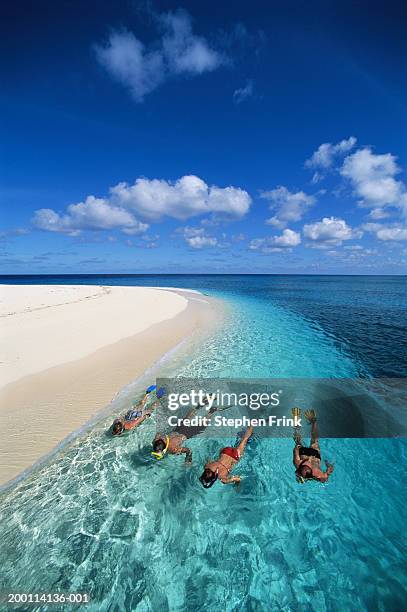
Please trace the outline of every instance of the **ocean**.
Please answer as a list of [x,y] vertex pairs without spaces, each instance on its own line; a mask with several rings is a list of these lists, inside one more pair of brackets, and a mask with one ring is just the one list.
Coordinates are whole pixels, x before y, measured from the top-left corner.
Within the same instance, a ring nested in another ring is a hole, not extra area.
[[[407,439],[321,439],[321,454],[336,465],[328,484],[295,482],[291,439],[256,438],[235,471],[243,476],[240,490],[218,484],[205,491],[197,480],[206,458],[217,456],[220,446],[235,440],[198,437],[190,442],[195,462],[187,469],[178,456],[155,462],[149,453],[155,430],[153,419],[128,436],[115,439],[105,434],[112,415],[107,413],[91,428],[84,431],[0,497],[0,590],[86,592],[92,596],[86,610],[109,611],[241,611],[283,610],[301,611],[372,610],[394,611],[404,609],[407,596],[405,561],[407,555],[405,486],[407,451]],[[189,288],[225,300],[228,315],[216,334],[195,343],[193,353],[176,352],[121,394],[109,412],[119,411],[154,375],[221,378],[281,378],[285,377],[370,379],[387,377],[401,379],[407,377],[407,277],[251,275],[108,275],[74,276],[1,277],[1,283],[136,285]]]

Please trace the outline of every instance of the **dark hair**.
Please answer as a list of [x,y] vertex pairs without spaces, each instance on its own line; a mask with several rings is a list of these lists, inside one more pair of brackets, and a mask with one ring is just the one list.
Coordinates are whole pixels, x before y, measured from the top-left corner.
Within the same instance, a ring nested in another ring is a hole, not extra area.
[[118,420],[113,423],[112,430],[113,435],[119,435],[123,432],[124,426],[123,428],[123,423],[119,420]]
[[309,466],[305,465],[301,465],[299,469],[299,474],[305,479],[309,479],[313,477],[313,473],[311,468]]
[[162,452],[165,448],[165,443],[162,439],[158,439],[153,442],[153,448],[154,452]]
[[199,479],[204,488],[210,488],[216,481],[218,477],[218,474],[209,468],[205,468],[202,474]]

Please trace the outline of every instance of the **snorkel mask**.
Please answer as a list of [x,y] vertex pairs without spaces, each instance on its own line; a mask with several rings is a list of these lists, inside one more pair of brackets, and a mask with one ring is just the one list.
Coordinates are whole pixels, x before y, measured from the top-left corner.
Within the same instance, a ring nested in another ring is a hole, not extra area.
[[153,456],[158,460],[160,460],[164,457],[168,450],[170,439],[168,435],[166,437],[166,443],[165,448],[161,451],[158,452],[152,451],[151,454]]
[[[212,487],[215,483],[218,478],[218,471],[217,469],[215,473],[211,470],[205,469],[203,474],[199,477],[199,480],[204,488],[207,489]],[[211,476],[208,478],[204,477],[206,473],[208,475],[209,470],[211,472]]]
[[313,480],[313,472],[311,471],[310,475],[306,477],[302,476],[302,474],[298,471],[296,471],[296,479],[298,483],[303,484],[306,482]]
[[122,435],[123,431],[124,433],[124,428],[123,423],[119,420],[115,420],[112,426],[112,434],[115,436]]

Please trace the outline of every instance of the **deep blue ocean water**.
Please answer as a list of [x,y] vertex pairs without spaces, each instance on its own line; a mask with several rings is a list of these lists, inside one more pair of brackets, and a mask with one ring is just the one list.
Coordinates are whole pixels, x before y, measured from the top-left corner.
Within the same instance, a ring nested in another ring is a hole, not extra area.
[[[407,602],[406,553],[406,439],[322,439],[322,455],[335,463],[335,471],[328,484],[312,483],[297,485],[292,464],[292,441],[281,439],[258,439],[248,450],[236,472],[244,476],[240,490],[218,484],[205,492],[196,480],[206,459],[218,453],[221,443],[235,441],[201,438],[191,440],[195,464],[188,470],[176,456],[157,463],[149,457],[149,446],[155,431],[153,419],[131,435],[114,440],[105,435],[110,415],[73,441],[0,498],[0,520],[1,590],[90,591],[93,601],[88,610],[188,611],[287,610],[402,610]],[[407,277],[263,276],[103,276],[2,278],[2,282],[169,286],[196,289],[228,301],[228,318],[217,334],[199,343],[189,358],[177,353],[158,367],[158,374],[217,377],[327,377],[338,378],[407,377]],[[112,408],[119,409],[129,400],[125,393]]]

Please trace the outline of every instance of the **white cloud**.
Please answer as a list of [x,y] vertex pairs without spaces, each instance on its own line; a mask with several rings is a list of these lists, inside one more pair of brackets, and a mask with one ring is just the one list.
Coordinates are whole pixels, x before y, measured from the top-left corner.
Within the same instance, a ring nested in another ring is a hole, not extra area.
[[179,74],[184,73],[199,74],[209,71],[213,71],[221,65],[224,60],[218,52],[210,47],[209,43],[204,38],[193,34],[192,29],[191,17],[186,11],[181,10],[163,15],[161,16],[161,22],[166,30],[162,40],[163,56],[167,63],[170,71]]
[[153,179],[139,178],[132,186],[125,183],[120,183],[111,189],[111,197],[113,202],[132,210],[144,218],[156,221],[167,215],[180,220],[184,220],[194,216],[209,213],[221,214],[229,218],[241,218],[249,211],[251,199],[248,193],[240,188],[230,187],[222,188],[215,186],[209,187],[203,180],[196,176],[191,175],[182,177],[173,183],[162,179]]
[[134,99],[138,102],[142,102],[145,96],[156,88],[166,80],[178,75],[197,75],[215,70],[225,62],[225,58],[217,51],[213,49],[205,38],[195,35],[192,31],[192,25],[191,18],[186,11],[180,10],[156,16],[158,24],[163,33],[161,38],[148,48],[129,31],[113,32],[110,36],[106,45],[95,47],[97,59],[113,78],[129,88]]
[[369,217],[375,220],[378,220],[383,219],[389,217],[389,212],[385,210],[382,208],[373,208],[369,213]]
[[250,242],[249,247],[250,250],[259,251],[263,253],[278,252],[285,250],[290,250],[294,247],[298,246],[301,242],[301,237],[299,233],[289,229],[284,229],[281,235],[254,239]]
[[147,234],[143,234],[137,242],[135,242],[132,240],[126,240],[125,242],[126,246],[146,249],[153,249],[158,247],[158,243],[159,235],[151,236]]
[[300,221],[309,208],[313,206],[316,200],[314,196],[308,195],[304,191],[290,192],[285,186],[279,186],[278,188],[268,191],[261,192],[261,197],[271,202],[270,209],[276,211],[275,215],[266,221],[266,223],[280,229],[284,228],[288,223]]
[[145,46],[130,32],[124,31],[122,32],[114,32],[110,35],[108,43],[105,47],[97,47],[96,52],[98,60],[113,77],[124,85],[128,86],[134,99],[138,102],[143,101],[145,95],[156,89],[165,78],[165,66],[162,54],[157,51],[147,52]]
[[346,246],[340,250],[331,250],[326,252],[329,256],[337,258],[341,262],[350,266],[362,264],[371,267],[367,262],[371,260],[375,261],[376,259],[374,256],[378,255],[378,251],[376,249],[366,248],[360,245],[355,245],[353,246]]
[[244,87],[236,89],[233,94],[233,99],[236,104],[239,104],[249,98],[253,96],[254,89],[253,87],[253,83],[252,81],[248,81]]
[[108,198],[96,198],[91,195],[83,202],[69,205],[65,213],[61,214],[51,209],[40,209],[34,213],[33,223],[36,227],[43,230],[77,235],[81,230],[99,230],[118,229],[129,235],[135,235],[146,231],[149,227],[147,223],[142,223],[138,217],[153,221],[159,221],[165,216],[183,220],[195,216],[212,213],[229,220],[242,218],[248,211],[251,203],[250,195],[240,188],[230,187],[222,188],[215,186],[209,187],[203,180],[196,176],[185,176],[173,183],[165,180],[140,178],[132,185],[123,182],[111,188]]
[[195,249],[200,249],[206,247],[214,247],[219,245],[217,238],[207,235],[205,229],[201,227],[201,228],[187,226],[179,229],[177,231],[182,234],[185,241],[189,246]]
[[217,246],[218,243],[216,238],[212,237],[202,236],[197,236],[186,239],[187,243],[193,248],[199,248]]
[[366,207],[380,210],[376,218],[381,214],[385,206],[393,206],[400,209],[407,215],[407,194],[405,185],[402,181],[396,180],[395,176],[400,172],[396,162],[396,157],[389,153],[378,155],[374,154],[369,147],[357,151],[345,159],[341,171],[342,176],[350,180],[357,196],[361,198],[360,205]]
[[280,236],[274,237],[274,245],[285,248],[298,246],[301,242],[300,234],[294,231],[289,229],[285,229]]
[[316,184],[323,180],[324,179],[324,175],[317,171],[315,172],[314,173],[311,182],[314,184]]
[[[345,139],[336,144],[326,143],[321,144],[313,154],[310,159],[306,160],[305,164],[306,168],[315,169],[319,168],[324,169],[331,167],[336,156],[343,155],[350,151],[355,146],[357,139],[352,136],[347,139]],[[320,174],[316,173],[313,180],[315,183],[322,178]]]
[[404,225],[395,224],[391,225],[384,225],[377,223],[367,223],[363,225],[363,229],[370,232],[374,233],[379,240],[386,241],[402,241],[407,240],[407,227]]
[[386,227],[378,230],[376,234],[378,239],[382,240],[393,241],[402,241],[407,240],[407,228],[399,227]]
[[51,209],[40,209],[34,212],[33,224],[38,228],[47,231],[65,233],[72,235],[76,235],[83,230],[99,230],[120,229],[124,232],[130,234],[136,234],[141,233],[147,230],[149,226],[137,220],[132,213],[119,206],[111,205],[108,200],[92,196],[88,196],[84,202],[69,205],[65,214],[60,214]]
[[359,230],[353,230],[343,219],[332,217],[324,217],[321,221],[304,225],[303,231],[304,237],[313,242],[313,246],[325,248],[325,247],[341,245],[343,241],[361,237],[363,233]]
[[371,232],[375,233],[375,232],[383,227],[385,227],[379,223],[373,222],[367,222],[369,223],[364,223],[361,227],[362,230],[367,232]]

